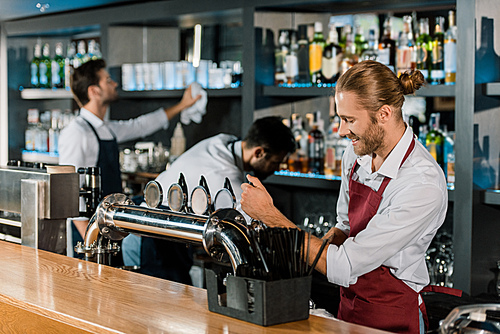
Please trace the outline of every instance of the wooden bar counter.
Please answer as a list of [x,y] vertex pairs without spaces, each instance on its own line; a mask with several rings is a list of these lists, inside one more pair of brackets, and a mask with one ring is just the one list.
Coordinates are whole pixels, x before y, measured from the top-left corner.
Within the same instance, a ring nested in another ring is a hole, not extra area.
[[331,319],[313,316],[306,320],[264,327],[208,311],[206,290],[76,259],[3,241],[0,241],[0,332],[5,333],[214,333],[342,333],[359,334],[384,332]]

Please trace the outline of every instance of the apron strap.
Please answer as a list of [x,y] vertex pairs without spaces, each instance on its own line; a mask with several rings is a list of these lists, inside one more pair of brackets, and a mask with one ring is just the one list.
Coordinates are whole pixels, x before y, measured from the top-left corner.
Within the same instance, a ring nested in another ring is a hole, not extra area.
[[420,311],[422,314],[422,318],[424,322],[424,331],[426,334],[429,328],[429,321],[425,304],[422,300],[422,302],[419,306]]
[[[415,145],[415,138],[412,138],[412,140],[401,162],[400,167],[401,167],[408,157],[413,150]],[[381,195],[385,190],[387,186],[391,179],[392,178],[386,177],[385,176],[382,182],[382,183],[377,191],[377,193]],[[354,163],[352,170],[351,168],[351,173],[350,178],[352,178],[352,176],[357,166],[357,158]]]
[[[422,289],[421,292],[430,292],[441,293],[458,297],[461,297],[464,291],[457,289],[441,286],[432,285],[428,285]],[[424,323],[426,333],[429,328],[429,322],[425,305],[425,304],[422,300],[422,302],[419,306],[421,312],[422,312]]]
[[458,289],[441,286],[432,285],[428,285],[422,289],[422,292],[430,292],[441,293],[458,297],[462,297],[463,291]]

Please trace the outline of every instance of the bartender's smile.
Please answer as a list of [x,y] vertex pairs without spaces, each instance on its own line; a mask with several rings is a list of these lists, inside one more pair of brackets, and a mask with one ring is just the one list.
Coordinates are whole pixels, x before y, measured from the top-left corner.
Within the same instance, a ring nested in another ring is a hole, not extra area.
[[359,156],[375,153],[381,146],[385,135],[384,131],[377,122],[371,115],[370,111],[362,108],[357,102],[357,96],[349,92],[341,92],[336,96],[337,112],[341,120],[339,131],[339,135],[346,137],[351,140],[355,153]]

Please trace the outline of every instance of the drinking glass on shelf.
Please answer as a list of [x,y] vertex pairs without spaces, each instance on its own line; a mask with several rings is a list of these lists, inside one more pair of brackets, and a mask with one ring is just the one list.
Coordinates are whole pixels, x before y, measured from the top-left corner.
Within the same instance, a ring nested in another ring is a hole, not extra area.
[[328,232],[333,225],[330,223],[331,219],[331,215],[328,213],[306,213],[306,216],[303,221],[303,225],[306,230],[316,236],[321,238]]
[[[500,296],[500,274],[498,274],[496,284],[496,291],[498,296]],[[497,262],[497,266],[499,273],[500,271],[500,260],[498,261]]]
[[448,287],[453,287],[453,282],[452,278],[454,265],[454,261],[452,237],[449,233],[444,231],[437,234],[426,253],[426,263],[429,271],[430,279],[430,284]]

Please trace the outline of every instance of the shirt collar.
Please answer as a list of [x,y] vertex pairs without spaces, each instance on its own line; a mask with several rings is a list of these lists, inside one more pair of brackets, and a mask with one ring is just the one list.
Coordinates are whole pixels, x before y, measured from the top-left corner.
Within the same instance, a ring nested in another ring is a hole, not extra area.
[[86,120],[95,128],[97,128],[103,125],[105,123],[101,119],[90,111],[84,108],[81,108],[80,111],[80,116]]
[[[393,179],[396,178],[399,169],[402,161],[413,138],[413,132],[410,126],[406,125],[406,129],[403,135],[392,151],[390,153],[380,168],[376,173]],[[363,155],[365,156],[357,157],[357,161],[361,168],[365,169],[370,175],[371,173],[372,156],[370,155]]]
[[242,141],[240,140],[238,140],[233,143],[234,147],[234,153],[237,166],[241,171],[244,171],[243,161],[242,154]]

